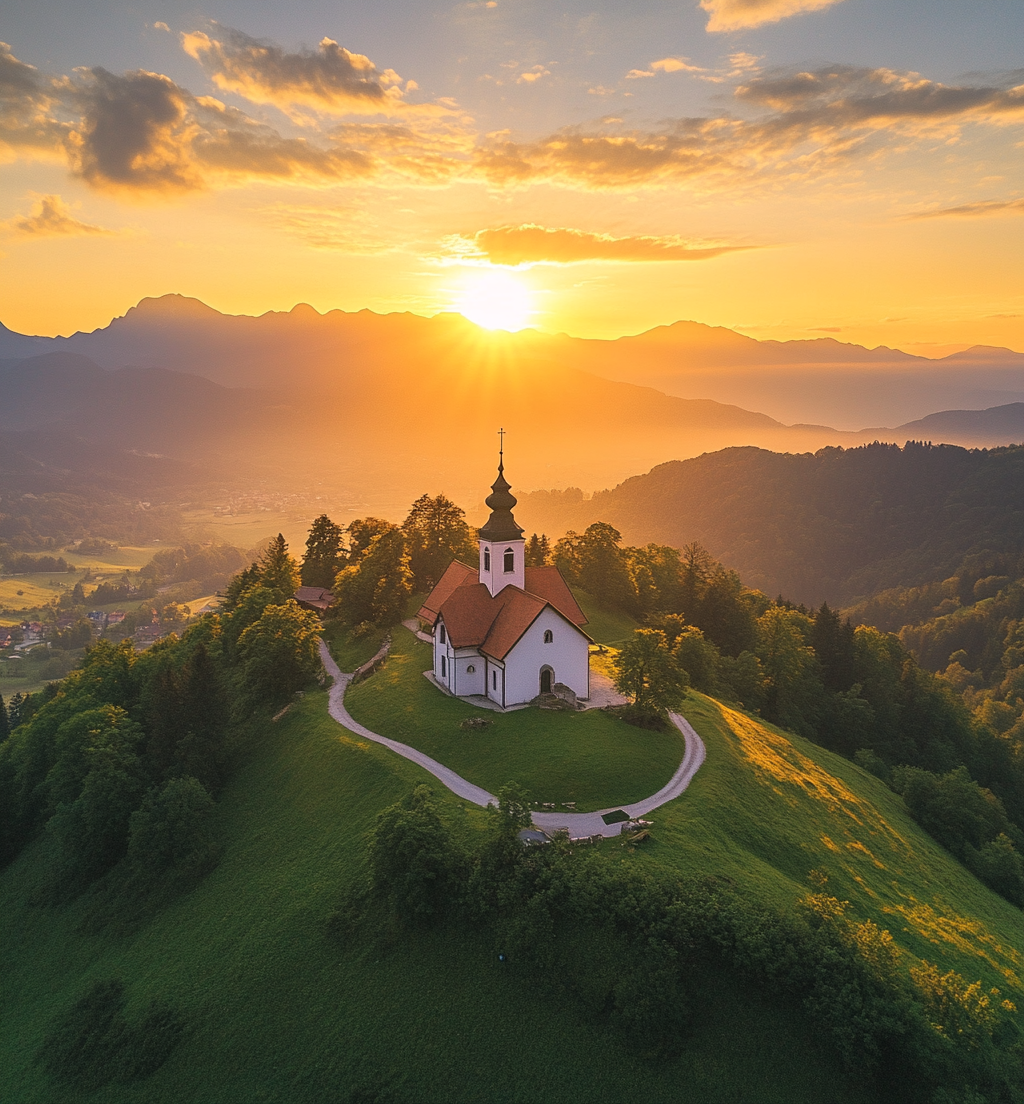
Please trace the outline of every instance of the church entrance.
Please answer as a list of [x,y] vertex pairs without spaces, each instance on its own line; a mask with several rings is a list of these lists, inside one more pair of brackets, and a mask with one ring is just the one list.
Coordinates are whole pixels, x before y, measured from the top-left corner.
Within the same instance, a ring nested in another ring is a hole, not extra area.
[[543,667],[540,673],[540,692],[543,694],[552,693],[553,673],[551,667]]

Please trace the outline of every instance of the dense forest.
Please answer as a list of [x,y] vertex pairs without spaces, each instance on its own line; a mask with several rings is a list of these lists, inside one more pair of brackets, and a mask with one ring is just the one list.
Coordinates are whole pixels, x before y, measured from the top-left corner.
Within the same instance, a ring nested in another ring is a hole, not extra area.
[[1024,446],[982,450],[909,442],[903,447],[878,443],[857,448],[824,448],[813,454],[781,454],[750,447],[727,449],[688,460],[667,463],[588,499],[578,490],[540,492],[521,496],[520,522],[555,535],[599,520],[612,524],[632,544],[656,543],[680,547],[697,540],[742,576],[748,585],[810,605],[846,606],[893,587],[914,587],[949,577],[968,554],[1018,554],[1024,545]]

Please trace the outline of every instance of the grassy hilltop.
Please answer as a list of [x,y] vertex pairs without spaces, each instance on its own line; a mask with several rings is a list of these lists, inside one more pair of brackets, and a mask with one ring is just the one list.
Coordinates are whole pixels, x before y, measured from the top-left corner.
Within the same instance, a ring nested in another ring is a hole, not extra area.
[[[723,977],[700,977],[701,1012],[680,1056],[656,1062],[640,1058],[612,1029],[584,1017],[576,1003],[541,994],[513,965],[500,963],[488,930],[454,923],[430,931],[398,933],[369,917],[350,931],[330,922],[365,867],[367,834],[376,813],[426,780],[454,832],[471,841],[483,830],[485,814],[458,801],[410,762],[346,734],[326,714],[326,693],[310,693],[277,722],[263,722],[254,753],[230,783],[220,806],[223,858],[196,889],[135,930],[97,932],[88,925],[86,900],[54,912],[29,904],[45,838],[30,846],[0,878],[4,996],[0,1026],[0,1100],[35,1102],[230,1102],[578,1101],[866,1101],[874,1098],[819,1044],[817,1032],[800,1011]],[[972,878],[909,819],[896,796],[848,761],[695,694],[684,710],[708,746],[708,758],[684,797],[654,813],[653,841],[632,853],[614,839],[596,849],[599,861],[654,870],[717,874],[786,908],[807,889],[810,869],[828,872],[828,892],[851,902],[851,911],[890,930],[907,957],[927,959],[1022,1001],[1021,913]],[[157,997],[179,1010],[187,1032],[164,1066],[146,1080],[78,1095],[50,1083],[34,1058],[53,1020],[97,979],[122,978],[132,1011]],[[386,666],[357,692],[381,700],[395,692],[395,670]],[[580,746],[580,770],[591,769]]]

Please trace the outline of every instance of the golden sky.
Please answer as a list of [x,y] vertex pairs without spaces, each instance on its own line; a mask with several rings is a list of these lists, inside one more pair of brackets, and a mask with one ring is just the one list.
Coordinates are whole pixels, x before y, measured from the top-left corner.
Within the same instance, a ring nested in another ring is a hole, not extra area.
[[684,319],[728,326],[754,337],[784,339],[824,336],[936,355],[975,343],[1024,348],[1024,187],[1021,180],[1024,71],[1018,68],[1024,8],[997,0],[676,0],[672,3],[549,3],[503,0],[453,5],[410,0],[363,4],[227,2],[197,13],[194,4],[39,0],[4,19],[0,52],[0,322],[17,331],[50,335],[101,326],[145,296],[181,291],[228,313],[259,313],[307,302],[319,309],[478,313],[483,322],[609,338]]

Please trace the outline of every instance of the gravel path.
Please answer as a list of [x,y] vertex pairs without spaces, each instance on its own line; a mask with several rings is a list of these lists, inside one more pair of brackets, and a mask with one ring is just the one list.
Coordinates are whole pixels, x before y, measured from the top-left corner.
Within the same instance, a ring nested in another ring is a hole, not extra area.
[[[681,765],[666,785],[655,794],[638,802],[589,813],[555,812],[535,812],[532,817],[536,826],[547,831],[566,828],[572,838],[599,835],[609,837],[621,834],[622,823],[604,824],[603,814],[620,810],[632,817],[643,816],[682,794],[705,759],[705,746],[686,718],[672,712],[669,716],[684,736],[685,750]],[[334,679],[329,698],[329,712],[333,719],[353,733],[380,744],[416,763],[438,779],[456,795],[479,806],[497,803],[497,797],[469,782],[447,767],[412,747],[370,731],[352,718],[344,705],[344,696],[352,675],[341,672],[325,644],[321,640],[320,653],[326,670]]]

